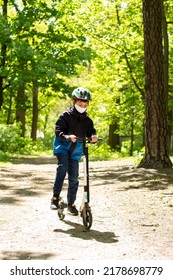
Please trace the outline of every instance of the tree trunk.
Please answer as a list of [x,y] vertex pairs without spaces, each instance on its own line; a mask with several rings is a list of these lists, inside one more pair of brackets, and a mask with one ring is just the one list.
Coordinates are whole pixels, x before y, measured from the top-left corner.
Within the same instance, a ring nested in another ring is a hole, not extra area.
[[4,77],[0,76],[0,111],[3,103],[3,78]]
[[9,103],[7,115],[7,119],[6,123],[7,125],[11,123],[11,119],[12,107],[13,97],[12,90],[10,90],[9,95]]
[[130,143],[130,154],[129,152],[130,156],[133,156],[133,152],[134,142],[134,124],[132,120],[131,125],[131,135],[130,140],[131,138]]
[[[0,60],[0,67],[3,69],[5,66],[6,60],[6,56],[7,48],[6,44],[2,44],[1,47],[1,51],[0,55],[1,59]],[[2,74],[0,77],[0,111],[3,103],[3,89],[4,91],[3,87],[4,77]],[[4,0],[2,6],[3,13],[3,17],[7,19],[7,10],[8,0]]]
[[33,109],[32,122],[32,126],[31,137],[35,142],[37,138],[37,131],[38,115],[38,87],[37,87],[33,85]]
[[[168,32],[168,28],[166,19],[164,11],[164,7],[163,2],[162,0],[162,7],[161,5],[162,11],[162,23],[163,29],[162,27],[163,32],[164,48],[164,87],[165,93],[167,96],[168,98],[168,93],[169,75],[169,43]],[[173,117],[172,119],[173,114],[172,109],[173,108],[169,108],[168,111],[168,130],[169,142],[168,147],[169,145],[169,150],[171,153],[171,144],[172,126]]]
[[117,123],[113,123],[115,124],[111,124],[109,127],[109,138],[108,143],[112,149],[115,149],[120,150],[120,141],[119,136],[116,132],[116,131],[118,127],[117,128]]
[[17,95],[16,106],[16,121],[21,123],[21,131],[22,129],[21,136],[24,137],[25,135],[25,121],[26,107],[26,103],[25,88],[22,84],[18,89]]
[[169,157],[168,146],[168,136],[167,113],[168,100],[167,99],[167,94],[164,87],[164,62],[162,40],[162,0],[143,0],[144,33],[144,50],[145,54],[144,58],[145,66],[145,80],[146,102],[146,110],[145,133],[145,153],[144,157],[138,167],[153,168],[160,168],[171,167],[172,165],[171,161]]

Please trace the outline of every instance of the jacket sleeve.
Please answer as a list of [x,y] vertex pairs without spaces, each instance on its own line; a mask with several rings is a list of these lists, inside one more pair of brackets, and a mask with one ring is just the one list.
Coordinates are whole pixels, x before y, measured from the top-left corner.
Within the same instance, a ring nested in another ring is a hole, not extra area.
[[96,128],[95,130],[93,122],[89,117],[89,124],[88,129],[86,135],[87,137],[91,137],[92,135],[96,135]]
[[61,115],[56,122],[55,127],[55,132],[56,138],[57,136],[60,140],[64,141],[68,141],[68,120],[67,122],[66,117],[65,113]]

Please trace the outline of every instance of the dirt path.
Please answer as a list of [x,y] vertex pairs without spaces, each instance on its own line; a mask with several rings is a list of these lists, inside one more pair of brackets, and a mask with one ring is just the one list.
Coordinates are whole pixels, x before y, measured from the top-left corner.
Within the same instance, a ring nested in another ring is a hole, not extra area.
[[[82,259],[105,260],[118,259],[122,260],[129,259],[160,259],[164,259],[168,260],[173,259],[173,168],[159,172],[155,170],[135,169],[133,161],[126,161],[102,162],[90,163],[91,203],[93,218],[93,224],[90,231],[86,231],[83,226],[81,217],[76,217],[66,216],[63,222],[58,219],[57,212],[50,210],[50,199],[52,195],[52,187],[55,174],[56,162],[54,158],[50,157],[22,160],[16,160],[14,164],[0,166],[0,260],[29,260],[42,259],[49,260],[62,259],[77,260]],[[81,202],[83,189],[84,188],[80,187],[76,204],[79,208]],[[67,182],[65,182],[63,194],[66,197]],[[83,181],[81,164],[80,173],[80,178],[81,186]]]

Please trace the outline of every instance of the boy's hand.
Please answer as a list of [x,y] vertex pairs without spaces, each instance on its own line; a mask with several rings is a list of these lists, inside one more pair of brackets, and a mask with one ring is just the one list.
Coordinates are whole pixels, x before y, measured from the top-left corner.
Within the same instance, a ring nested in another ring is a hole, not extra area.
[[96,143],[98,140],[98,136],[96,135],[92,135],[91,137],[91,141],[89,142]]
[[70,140],[74,143],[78,140],[77,139],[75,135],[70,135],[68,136]]

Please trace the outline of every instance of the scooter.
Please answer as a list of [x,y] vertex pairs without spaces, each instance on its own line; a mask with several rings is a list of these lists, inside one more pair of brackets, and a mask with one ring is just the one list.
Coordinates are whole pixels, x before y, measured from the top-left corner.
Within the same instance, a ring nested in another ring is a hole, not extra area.
[[[84,190],[83,197],[79,212],[81,217],[82,217],[83,223],[86,229],[90,229],[92,225],[93,219],[90,204],[90,198],[89,179],[89,165],[88,148],[87,143],[90,143],[90,139],[87,138],[85,139],[78,138],[79,141],[80,139],[83,143],[83,160],[84,178]],[[65,217],[64,210],[67,206],[67,205],[61,197],[59,204],[58,213],[58,215],[60,220],[63,220]]]

